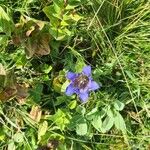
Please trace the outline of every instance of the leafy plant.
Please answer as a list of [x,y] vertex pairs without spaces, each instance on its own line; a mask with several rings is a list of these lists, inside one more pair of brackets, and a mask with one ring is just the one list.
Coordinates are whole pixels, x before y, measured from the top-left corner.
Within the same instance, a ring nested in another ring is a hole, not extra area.
[[[149,103],[150,91],[149,77],[150,63],[150,53],[149,48],[150,26],[149,21],[150,17],[150,2],[147,0],[140,1],[122,0],[65,0],[26,0],[8,1],[1,0],[0,3],[0,102],[0,149],[17,150],[23,149],[27,150],[56,149],[61,150],[68,149],[72,149],[76,150],[81,149],[91,150],[110,149],[149,149],[150,109]],[[91,66],[92,70],[89,75],[86,70],[82,69],[86,66]],[[97,83],[100,88],[92,89],[91,82]],[[66,93],[70,84],[73,87],[70,95]],[[83,104],[81,94],[88,94]]]

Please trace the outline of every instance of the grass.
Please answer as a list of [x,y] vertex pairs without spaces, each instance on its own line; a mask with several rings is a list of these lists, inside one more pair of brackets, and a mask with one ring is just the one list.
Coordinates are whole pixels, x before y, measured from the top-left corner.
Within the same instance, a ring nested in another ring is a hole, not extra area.
[[[0,126],[0,149],[17,150],[44,150],[52,149],[65,150],[82,150],[119,149],[138,149],[142,150],[149,149],[150,137],[150,104],[150,78],[149,74],[150,70],[150,25],[149,21],[150,17],[150,2],[147,0],[140,1],[128,0],[94,0],[90,1],[86,0],[80,1],[74,0],[70,1],[59,1],[55,0],[51,1],[44,0],[40,1],[36,0],[20,1],[0,1],[0,46],[1,50],[0,57]],[[65,89],[69,82],[65,80],[67,71],[80,72],[85,65],[90,65],[92,68],[92,75],[95,81],[102,87],[95,92],[91,92],[87,103],[82,104],[78,97],[74,95],[69,97],[65,95]],[[69,4],[70,8],[66,8]]]

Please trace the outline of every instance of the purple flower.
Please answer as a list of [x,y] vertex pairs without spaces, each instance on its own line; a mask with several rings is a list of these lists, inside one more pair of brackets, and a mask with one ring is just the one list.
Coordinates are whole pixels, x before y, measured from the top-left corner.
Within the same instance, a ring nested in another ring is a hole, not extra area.
[[70,96],[74,94],[74,93],[78,95],[82,102],[86,102],[87,101],[89,96],[89,92],[92,91],[96,90],[100,88],[100,86],[94,81],[93,80],[91,76],[91,66],[85,66],[82,71],[81,73],[77,73],[69,72],[67,74],[67,78],[71,81],[67,88],[66,89],[66,95]]

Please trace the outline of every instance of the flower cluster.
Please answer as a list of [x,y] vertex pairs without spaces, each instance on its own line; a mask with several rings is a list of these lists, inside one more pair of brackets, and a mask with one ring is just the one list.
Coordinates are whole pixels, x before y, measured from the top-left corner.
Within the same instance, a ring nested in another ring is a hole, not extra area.
[[70,81],[70,83],[66,89],[66,95],[70,96],[74,94],[74,93],[78,95],[82,102],[86,102],[87,101],[89,96],[89,92],[92,91],[96,90],[100,88],[100,86],[94,81],[93,80],[91,76],[91,66],[85,66],[82,71],[81,73],[77,73],[69,72],[67,73],[67,77]]

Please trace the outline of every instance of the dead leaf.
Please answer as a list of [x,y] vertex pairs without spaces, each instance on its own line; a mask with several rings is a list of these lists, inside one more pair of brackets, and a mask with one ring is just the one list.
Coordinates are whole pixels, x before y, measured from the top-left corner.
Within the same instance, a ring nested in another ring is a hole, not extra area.
[[12,98],[16,95],[17,91],[15,87],[7,87],[9,88],[5,88],[0,94],[0,100],[2,101],[6,101]]
[[39,30],[42,30],[44,28],[45,24],[43,21],[41,21],[37,20],[36,23],[39,27]]
[[25,48],[25,52],[28,58],[30,58],[34,56],[41,56],[48,55],[50,52],[49,41],[50,43],[50,33],[49,35],[46,27],[45,29],[45,23],[46,22],[37,20],[27,17],[22,17],[21,15],[20,23],[17,23],[15,26],[15,30],[12,36],[12,40],[14,45],[18,45],[22,44]]
[[49,149],[53,149],[54,150],[58,147],[59,141],[57,140],[49,140],[47,146]]
[[16,84],[17,93],[16,94],[16,98],[20,104],[24,104],[26,99],[29,95],[28,91],[29,85],[27,84]]
[[42,34],[41,35],[41,39],[40,37],[38,41],[39,45],[37,45],[37,50],[35,51],[35,55],[41,56],[46,55],[48,55],[50,53],[50,49],[49,44],[50,38],[49,34],[44,33]]
[[40,146],[37,150],[56,150],[57,146],[58,148],[59,142],[58,140],[49,140],[47,144],[47,145]]
[[41,56],[48,55],[50,53],[50,49],[49,44],[50,38],[49,34],[45,33],[39,33],[39,34],[32,36],[34,37],[29,37],[26,43],[25,42],[25,47],[26,47],[25,51],[29,59],[30,58],[34,56]]
[[13,67],[12,69],[8,70],[6,74],[5,81],[4,88],[10,88],[15,89],[16,87],[15,88],[16,80],[14,69]]
[[42,112],[39,106],[32,106],[32,108],[30,112],[30,116],[34,121],[39,122],[40,121]]
[[28,39],[26,43],[25,44],[25,52],[27,56],[27,58],[29,58],[33,57],[34,53],[35,55],[35,51],[37,48],[37,43],[35,39],[34,43],[32,39]]
[[14,45],[18,45],[22,43],[23,37],[22,33],[23,35],[23,24],[19,23],[18,23],[16,24],[15,25],[15,30],[13,34],[12,35],[12,42]]
[[15,45],[19,45],[21,42],[21,38],[18,36],[14,36],[13,34],[12,39],[12,43]]
[[8,71],[7,72],[2,69],[3,71],[2,70],[3,74],[2,72],[3,75],[6,74],[5,76],[1,76],[0,81],[1,85],[0,86],[1,86],[0,95],[0,100],[2,101],[6,101],[14,97],[17,92],[17,90],[15,85],[16,81],[15,78],[14,69],[11,69]]
[[26,32],[26,35],[28,38],[35,29],[34,25],[33,27],[32,25],[29,30]]
[[137,112],[132,111],[128,111],[128,113],[130,116],[132,118],[136,121],[140,123],[141,123],[141,120],[139,114],[135,113]]

